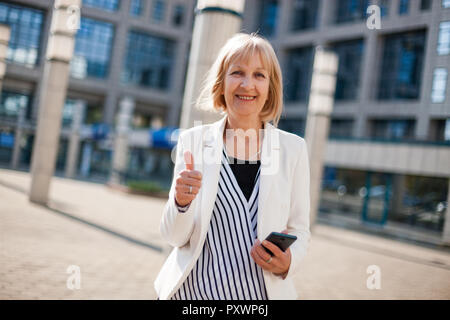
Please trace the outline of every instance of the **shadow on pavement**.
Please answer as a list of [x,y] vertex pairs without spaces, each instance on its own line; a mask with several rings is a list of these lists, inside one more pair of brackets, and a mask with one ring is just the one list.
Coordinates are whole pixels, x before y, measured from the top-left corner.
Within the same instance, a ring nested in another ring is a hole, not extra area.
[[[139,240],[110,229],[97,224],[75,216],[71,214],[58,209],[47,205],[43,205],[35,203],[29,203],[43,208],[44,208],[62,216],[84,224],[107,233],[114,236],[122,239],[137,245],[159,252],[163,252],[163,248]],[[28,196],[28,191],[23,188],[0,180],[0,185],[13,190],[21,193]]]

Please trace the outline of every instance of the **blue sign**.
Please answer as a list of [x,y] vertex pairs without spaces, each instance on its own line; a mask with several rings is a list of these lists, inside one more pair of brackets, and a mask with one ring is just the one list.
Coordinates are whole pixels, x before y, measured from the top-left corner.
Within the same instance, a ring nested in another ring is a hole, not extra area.
[[98,124],[93,124],[91,129],[92,131],[92,138],[95,140],[102,140],[106,138],[108,136],[109,130],[110,129],[108,124],[102,123],[96,123]]
[[178,129],[174,127],[165,127],[167,128],[163,128],[156,130],[150,130],[150,146],[158,148],[171,149],[176,145],[177,141],[178,133]]
[[4,133],[0,133],[0,146],[3,147],[9,148],[13,148],[14,144],[14,135],[12,134]]

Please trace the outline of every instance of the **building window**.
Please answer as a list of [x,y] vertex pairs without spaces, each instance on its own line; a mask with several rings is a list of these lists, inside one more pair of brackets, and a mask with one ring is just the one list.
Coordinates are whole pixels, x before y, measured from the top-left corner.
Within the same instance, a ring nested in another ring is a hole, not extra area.
[[430,133],[429,137],[431,141],[448,142],[450,142],[450,118],[446,119],[437,119],[431,120],[430,125]]
[[38,59],[41,40],[40,42],[43,20],[43,12],[38,10],[28,8],[9,4],[0,3],[0,23],[4,23],[10,27],[10,39],[8,45],[6,56],[6,60],[12,62],[19,64],[22,64],[28,67],[33,67],[38,63]]
[[18,118],[21,108],[25,108],[25,114],[26,118],[30,119],[30,111],[31,111],[29,106],[30,102],[30,95],[26,94],[20,93],[4,90],[1,95],[0,106],[0,118],[3,119],[14,120]]
[[340,24],[341,23],[360,21],[364,20],[366,17],[366,11],[369,4],[369,0],[337,0],[336,3],[336,23]]
[[132,0],[130,6],[130,10],[129,12],[131,16],[137,17],[141,15],[142,13],[143,8],[143,4],[142,0]]
[[296,119],[288,118],[290,119],[282,118],[281,117],[279,124],[279,128],[282,130],[295,134],[299,136],[304,137],[305,133],[305,128],[306,124],[304,119],[300,118]]
[[119,7],[119,0],[83,0],[83,5],[87,7],[90,7],[97,8],[109,11],[117,11]]
[[437,68],[434,70],[433,77],[433,82],[432,86],[431,99],[432,103],[442,103],[445,101],[447,80],[448,74],[447,69],[443,68]]
[[161,22],[164,20],[165,12],[165,5],[164,0],[154,0],[153,3],[152,13],[152,17],[153,21],[157,22]]
[[353,133],[353,129],[354,121],[353,119],[332,119],[330,127],[329,136],[331,138],[348,138],[352,137]]
[[77,78],[84,78],[88,77],[105,78],[107,77],[111,53],[111,49],[113,41],[114,31],[112,24],[91,19],[82,17],[80,27],[76,35],[76,40],[75,45],[74,56],[71,62],[70,68],[72,77]]
[[450,8],[450,0],[442,0],[442,7],[445,8]]
[[381,17],[385,17],[388,16],[389,12],[389,10],[390,0],[381,0],[379,1],[380,13]]
[[440,25],[440,29],[439,33],[437,51],[439,55],[446,55],[450,53],[450,21],[445,21],[447,22],[441,22]]
[[167,89],[169,86],[171,72],[174,61],[174,50],[175,46],[173,41],[139,32],[129,32],[127,42],[127,52],[124,70],[122,76],[122,81],[125,83],[135,84],[150,87],[161,89]]
[[431,7],[431,1],[433,0],[421,0],[421,5],[420,7],[421,11],[425,11],[430,9]]
[[351,41],[348,41],[331,45],[332,50],[339,56],[339,65],[337,75],[335,98],[337,100],[355,100],[357,97],[359,87],[360,71],[363,53],[363,46],[364,48],[363,40],[355,40]]
[[318,11],[318,1],[314,0],[294,0],[292,10],[292,19],[291,17],[292,25],[292,30],[295,31],[310,29],[316,27]]
[[378,99],[383,100],[410,99],[418,99],[420,94],[421,80],[424,59],[425,41],[425,31],[391,35],[387,36],[384,41],[384,49],[379,86]]
[[400,0],[399,4],[399,8],[398,13],[399,11],[399,15],[404,15],[408,13],[409,9],[409,0]]
[[311,81],[313,58],[314,51],[312,47],[305,48],[302,48],[289,51],[287,55],[287,62],[285,82],[285,92],[287,101],[296,101],[306,103],[309,97],[309,93]]
[[385,140],[411,140],[414,138],[414,134],[415,120],[372,120],[370,128],[371,128],[370,135],[371,138]]
[[184,5],[178,4],[180,5],[176,5],[174,9],[173,17],[172,21],[173,25],[178,26],[179,26],[183,25],[184,21],[185,9]]
[[258,30],[261,35],[268,37],[273,36],[275,33],[277,20],[278,8],[278,0],[269,0],[267,1],[260,1],[259,23]]

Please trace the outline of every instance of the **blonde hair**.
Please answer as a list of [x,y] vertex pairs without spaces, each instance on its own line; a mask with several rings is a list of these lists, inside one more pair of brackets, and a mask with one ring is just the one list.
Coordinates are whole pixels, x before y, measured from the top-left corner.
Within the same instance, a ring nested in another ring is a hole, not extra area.
[[226,112],[226,105],[224,97],[223,90],[225,75],[231,63],[237,60],[241,60],[248,61],[248,59],[256,54],[259,54],[264,67],[269,73],[269,87],[268,98],[260,113],[260,117],[261,121],[272,121],[274,126],[277,126],[282,112],[283,104],[283,96],[282,75],[279,63],[275,53],[270,43],[265,39],[255,33],[250,34],[238,33],[228,40],[219,53],[214,63],[208,72],[198,99],[196,104],[198,109]]

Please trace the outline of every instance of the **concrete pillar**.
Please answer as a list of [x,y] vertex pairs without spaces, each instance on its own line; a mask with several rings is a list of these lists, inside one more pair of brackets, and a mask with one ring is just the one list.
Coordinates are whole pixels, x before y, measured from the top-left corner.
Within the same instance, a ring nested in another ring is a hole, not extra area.
[[60,135],[62,111],[66,97],[66,92],[68,84],[69,70],[69,64],[73,55],[75,38],[75,34],[79,25],[79,16],[76,16],[70,8],[73,6],[81,7],[81,0],[56,0],[54,6],[44,68],[44,72],[40,94],[38,121],[32,156],[31,175],[32,176],[29,197],[30,201],[41,204],[47,203],[50,184],[54,171]]
[[450,245],[450,178],[448,181],[448,187],[447,206],[445,220],[443,231],[443,243],[447,245]]
[[76,174],[77,163],[80,145],[80,131],[82,123],[83,123],[86,106],[84,101],[80,100],[77,100],[74,106],[73,115],[69,140],[68,151],[67,159],[65,169],[65,176],[68,178],[73,178]]
[[124,97],[120,102],[119,111],[117,118],[114,142],[114,146],[112,164],[112,172],[110,180],[110,184],[115,185],[120,184],[121,180],[121,173],[125,172],[127,168],[128,144],[128,137],[130,129],[130,124],[133,113],[135,106],[135,102],[132,98],[128,97]]
[[207,72],[210,68],[218,55],[219,51],[229,38],[238,32],[241,26],[242,14],[245,2],[244,0],[200,0],[197,2],[196,15],[192,37],[192,42],[184,94],[182,112],[181,116],[180,127],[185,128],[193,127],[194,121],[201,121],[204,123],[210,123],[219,119],[220,115],[215,113],[202,111],[195,108],[195,103],[200,92],[202,83]]
[[20,105],[17,123],[15,131],[13,153],[11,161],[11,167],[14,169],[18,168],[20,159],[21,143],[23,135],[23,129],[25,121],[26,107],[25,105]]
[[10,30],[9,26],[2,24],[0,24],[0,97],[1,95],[3,80],[4,76],[6,72],[6,58],[8,45],[10,37]]
[[338,67],[338,58],[335,53],[326,51],[317,46],[315,55],[309,102],[305,136],[308,148],[310,163],[310,182],[311,213],[310,222],[312,228],[316,219],[320,198],[322,174],[324,162],[324,156],[330,123],[330,116],[333,108],[336,83],[336,75]]

